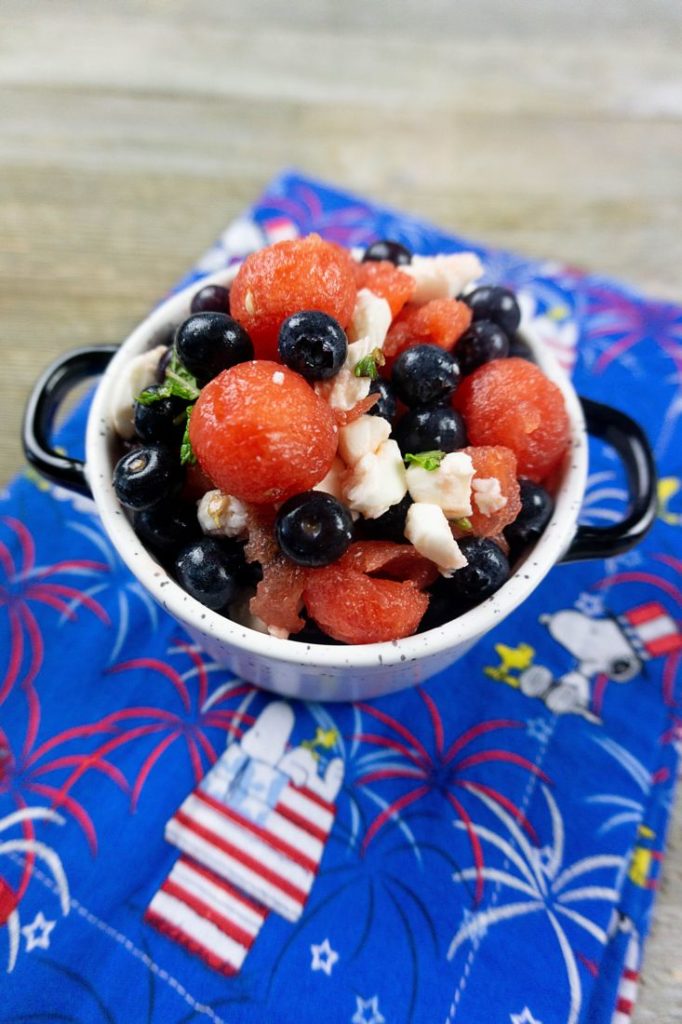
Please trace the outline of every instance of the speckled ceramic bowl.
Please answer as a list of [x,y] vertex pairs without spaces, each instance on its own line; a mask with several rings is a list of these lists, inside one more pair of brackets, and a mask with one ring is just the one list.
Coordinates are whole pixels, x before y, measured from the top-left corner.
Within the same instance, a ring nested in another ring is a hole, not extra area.
[[[35,388],[27,408],[24,427],[24,446],[29,460],[44,475],[61,485],[92,493],[106,533],[126,565],[159,604],[176,619],[208,654],[243,678],[283,695],[315,700],[354,700],[379,696],[421,682],[456,662],[483,636],[522,603],[559,561],[590,557],[604,557],[632,546],[649,527],[653,513],[655,491],[651,453],[640,429],[628,418],[594,402],[581,402],[566,375],[529,329],[525,336],[541,369],[562,391],[570,419],[572,441],[556,497],[555,513],[541,539],[498,592],[474,609],[439,628],[401,640],[361,646],[329,646],[278,639],[244,627],[202,606],[182,590],[142,545],[118,501],[112,485],[112,469],[121,450],[110,419],[113,386],[128,360],[167,337],[169,325],[180,323],[189,313],[190,300],[198,287],[196,283],[162,303],[118,348],[79,349],[47,369]],[[591,432],[607,438],[617,447],[629,472],[631,495],[631,510],[622,524],[597,530],[576,525],[586,483],[588,455],[586,418]],[[88,416],[85,465],[60,455],[49,447],[49,431],[55,410],[65,392],[79,379],[104,371]],[[237,269],[233,267],[201,282],[229,285]]]

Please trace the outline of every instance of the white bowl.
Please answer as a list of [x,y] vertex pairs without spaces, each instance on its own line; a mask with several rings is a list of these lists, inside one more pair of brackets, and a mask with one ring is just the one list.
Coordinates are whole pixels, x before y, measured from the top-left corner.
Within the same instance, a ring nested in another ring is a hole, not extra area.
[[[541,370],[561,389],[570,421],[571,443],[555,501],[555,512],[542,537],[503,587],[476,608],[438,628],[393,642],[350,646],[331,646],[278,639],[242,626],[210,610],[191,598],[163,569],[138,539],[112,487],[112,470],[121,450],[109,417],[115,381],[129,360],[167,336],[168,325],[181,322],[189,313],[190,301],[199,286],[195,283],[159,306],[126,340],[110,361],[95,394],[87,424],[85,473],[107,535],[130,570],[156,600],[212,658],[245,679],[283,695],[314,700],[356,700],[383,695],[421,682],[459,660],[473,644],[522,603],[566,552],[574,537],[587,476],[587,438],[582,406],[570,382],[553,357],[528,331],[526,337]],[[231,267],[201,281],[229,286],[238,268]]]

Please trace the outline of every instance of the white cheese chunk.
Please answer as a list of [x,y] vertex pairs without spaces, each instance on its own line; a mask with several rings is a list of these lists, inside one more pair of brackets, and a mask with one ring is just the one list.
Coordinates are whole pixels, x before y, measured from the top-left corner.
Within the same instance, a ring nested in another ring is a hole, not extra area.
[[475,477],[472,484],[473,490],[473,502],[482,514],[488,516],[500,510],[506,506],[508,502],[507,496],[502,495],[500,481],[496,478],[483,478]]
[[467,565],[467,561],[453,535],[448,521],[442,508],[435,504],[415,502],[408,509],[404,533],[406,538],[411,542],[418,552],[438,566],[441,575],[448,577],[452,576],[453,572]]
[[472,481],[474,470],[470,456],[462,452],[454,452],[446,455],[436,470],[427,470],[417,465],[410,465],[407,470],[407,484],[410,494],[414,501],[435,504],[442,508],[447,518],[454,519],[470,515],[472,511],[471,503]]
[[111,407],[111,417],[115,430],[122,439],[131,439],[134,435],[134,401],[142,391],[156,382],[159,362],[166,349],[165,345],[159,345],[133,358],[121,371],[114,385]]
[[479,259],[473,252],[460,253],[427,257],[414,255],[409,265],[401,266],[400,270],[412,277],[416,283],[416,289],[411,301],[420,304],[436,299],[457,297],[467,285],[479,278],[484,271]]
[[337,375],[329,381],[315,383],[315,392],[333,408],[345,411],[352,409],[360,400],[367,397],[370,390],[371,380],[367,377],[356,377],[350,367],[344,363]]
[[198,503],[198,522],[204,534],[216,536],[241,537],[246,533],[247,523],[247,510],[241,501],[216,489],[205,493]]
[[364,455],[348,472],[344,485],[344,496],[351,509],[358,512],[366,518],[375,519],[385,513],[388,508],[402,500],[407,490],[406,473],[401,452],[395,440],[385,440],[375,452]]
[[338,500],[343,502],[343,478],[346,472],[346,468],[341,458],[335,457],[331,466],[325,477],[317,484],[312,489],[329,494]]
[[354,343],[367,338],[371,345],[370,350],[383,347],[392,317],[390,307],[386,299],[377,295],[367,288],[362,288],[357,293],[356,303],[347,332],[349,342]]
[[352,422],[339,429],[339,441],[338,450],[341,457],[348,466],[353,466],[365,455],[376,451],[382,443],[389,438],[391,431],[391,425],[389,421],[379,416],[362,415]]

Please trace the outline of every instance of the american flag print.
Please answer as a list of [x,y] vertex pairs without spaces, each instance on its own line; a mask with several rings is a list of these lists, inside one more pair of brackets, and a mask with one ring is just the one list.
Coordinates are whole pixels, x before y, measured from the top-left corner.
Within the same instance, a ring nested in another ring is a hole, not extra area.
[[183,853],[152,901],[146,913],[146,921],[223,973],[237,973],[270,910],[293,923],[300,918],[313,885],[337,811],[333,800],[343,780],[343,764],[338,757],[328,763],[323,777],[318,772],[318,759],[308,746],[286,748],[293,725],[293,712],[288,704],[278,701],[269,704],[239,742],[231,743],[222,756],[167,823],[164,838]]

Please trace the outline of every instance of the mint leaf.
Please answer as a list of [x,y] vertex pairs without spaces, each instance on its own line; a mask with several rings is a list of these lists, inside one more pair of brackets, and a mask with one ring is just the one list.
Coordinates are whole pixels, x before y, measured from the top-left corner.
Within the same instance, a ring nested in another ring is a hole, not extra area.
[[170,363],[166,369],[164,382],[156,390],[146,389],[138,395],[136,401],[144,405],[149,405],[168,397],[174,396],[186,401],[193,402],[198,398],[200,390],[195,377],[184,367],[173,350]]
[[435,450],[415,454],[407,453],[404,457],[405,464],[418,466],[428,471],[435,471],[440,465],[446,454],[445,451]]
[[198,398],[200,390],[195,377],[184,367],[173,350],[170,363],[167,368],[163,387],[168,388],[170,394],[188,401],[194,401]]
[[355,367],[353,372],[356,377],[369,377],[372,381],[376,379],[378,375],[377,367],[385,365],[385,357],[381,349],[375,348],[371,353],[360,360]]
[[189,434],[189,425],[191,413],[194,405],[188,407],[185,413],[186,417],[186,423],[180,450],[180,462],[184,465],[195,465],[197,461],[196,455],[193,451]]
[[156,390],[146,389],[141,392],[137,397],[135,401],[140,404],[145,405],[150,405],[168,396],[169,392],[166,391],[165,387],[161,387]]

